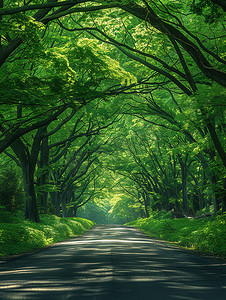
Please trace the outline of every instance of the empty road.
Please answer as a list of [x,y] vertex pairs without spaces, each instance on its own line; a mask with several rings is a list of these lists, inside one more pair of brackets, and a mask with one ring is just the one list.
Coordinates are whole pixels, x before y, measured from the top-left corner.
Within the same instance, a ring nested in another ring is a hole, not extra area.
[[7,261],[1,261],[0,266],[0,300],[13,299],[65,300],[69,299],[82,300],[86,299],[95,300],[142,300],[151,299],[155,300],[168,299],[194,300],[198,299],[207,300],[226,300],[226,264],[223,260],[212,258],[207,258],[177,248],[160,241],[150,238],[139,230],[131,227],[110,225],[108,226],[97,226],[86,232],[83,236],[59,243],[52,247],[37,253]]

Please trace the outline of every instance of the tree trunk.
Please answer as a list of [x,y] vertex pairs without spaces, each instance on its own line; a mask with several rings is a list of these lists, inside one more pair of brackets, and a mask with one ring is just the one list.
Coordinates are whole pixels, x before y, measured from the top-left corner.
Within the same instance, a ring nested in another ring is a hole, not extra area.
[[224,178],[223,181],[223,194],[222,197],[223,195],[222,200],[222,212],[226,212],[226,178]]
[[175,215],[182,215],[181,205],[180,204],[178,200],[176,199],[178,198],[176,198],[174,206],[174,209]]
[[[195,184],[196,191],[197,193],[198,203],[198,207],[195,211],[203,209],[205,206],[205,201],[203,193],[201,192],[201,188],[199,182],[193,173],[188,170],[189,175],[191,176]],[[206,182],[205,177],[205,172],[204,170],[203,177],[203,181]]]
[[200,191],[200,190],[197,186],[197,192],[199,203],[199,210],[202,210],[205,206],[205,201],[203,195]]
[[60,193],[58,192],[53,193],[55,194],[54,197],[55,214],[60,217],[61,216],[60,209]]
[[22,42],[22,39],[18,38],[13,39],[15,40],[11,40],[7,46],[1,47],[0,52],[0,68],[15,49],[16,50],[19,47]]
[[145,213],[145,217],[148,218],[149,217],[149,213],[148,208],[150,205],[150,199],[148,195],[144,192],[143,191],[142,196],[144,201]]
[[23,177],[24,182],[25,202],[25,218],[35,222],[39,222],[40,221],[38,212],[38,208],[36,198],[35,188],[34,185],[34,175],[33,168],[32,169],[28,162],[28,164],[26,165],[22,165]]
[[75,204],[73,208],[74,213],[73,216],[76,217],[78,208],[77,207]]
[[[49,137],[45,137],[42,139],[42,143],[40,149],[40,153],[39,168],[43,168],[46,167],[46,169],[42,171],[41,175],[39,176],[37,181],[37,185],[41,187],[42,186],[48,183],[49,172],[47,168],[48,167],[49,157],[48,138]],[[48,192],[44,191],[40,191],[42,192],[38,193],[38,197],[39,203],[40,203],[43,210],[44,214],[47,214],[48,212],[47,202],[48,198]],[[47,125],[44,131],[44,134],[47,133]]]
[[67,217],[67,212],[66,201],[66,197],[61,197],[61,203],[62,213],[62,217]]
[[50,192],[50,197],[52,205],[54,209],[54,214],[59,217],[61,216],[60,213],[60,198],[58,190],[57,192]]
[[219,138],[217,134],[214,126],[210,120],[209,121],[209,117],[206,121],[206,125],[210,134],[212,140],[214,144],[216,150],[225,168],[226,168],[226,154]]
[[183,201],[182,203],[183,213],[187,215],[189,212],[188,200],[187,185],[188,171],[188,167],[186,161],[184,163],[181,158],[179,158],[180,166],[181,164],[182,181],[182,197]]
[[39,217],[38,208],[35,190],[34,183],[34,174],[38,156],[40,150],[40,146],[42,138],[43,128],[39,128],[37,131],[33,141],[32,147],[30,152],[21,139],[17,139],[15,142],[11,144],[11,148],[19,160],[20,161],[23,173],[24,187],[25,197],[25,217],[32,221],[38,222],[40,221]]
[[[213,175],[215,176],[212,176],[212,183],[214,186],[213,200],[214,210],[214,214],[218,214],[217,213],[220,209],[220,204],[223,204],[225,193],[218,184],[219,179],[217,175]],[[222,183],[223,185],[223,182]]]

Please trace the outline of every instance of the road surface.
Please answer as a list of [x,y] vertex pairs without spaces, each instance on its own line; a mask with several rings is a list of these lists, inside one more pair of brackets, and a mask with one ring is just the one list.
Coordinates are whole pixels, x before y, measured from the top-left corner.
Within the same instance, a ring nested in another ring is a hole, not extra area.
[[13,299],[65,300],[69,299],[88,300],[163,300],[169,299],[194,300],[198,299],[207,300],[226,300],[226,263],[222,259],[208,258],[173,247],[161,241],[152,239],[137,229],[127,226],[112,226],[97,226],[86,232],[83,236],[59,243],[52,247],[37,253],[0,263],[0,300]]

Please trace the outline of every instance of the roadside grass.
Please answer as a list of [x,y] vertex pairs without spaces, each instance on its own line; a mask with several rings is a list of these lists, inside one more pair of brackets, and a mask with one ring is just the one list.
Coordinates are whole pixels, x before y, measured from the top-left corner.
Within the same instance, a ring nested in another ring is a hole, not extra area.
[[132,226],[137,227],[150,236],[154,238],[159,238],[166,241],[172,242],[177,245],[185,248],[190,250],[194,250],[205,255],[212,255],[221,257],[226,259],[226,214],[221,215],[214,217],[195,219],[186,218],[182,219],[172,219],[167,216],[167,213],[162,213],[158,214],[154,213],[148,218],[141,219],[125,224]]
[[24,219],[21,213],[15,213],[15,214],[4,211],[5,212],[0,212],[0,258],[18,254],[27,253],[46,247],[50,244],[65,240],[71,237],[77,236],[82,234],[96,224],[92,221],[81,218],[62,218],[52,215],[40,215],[41,222],[39,223],[32,222]]

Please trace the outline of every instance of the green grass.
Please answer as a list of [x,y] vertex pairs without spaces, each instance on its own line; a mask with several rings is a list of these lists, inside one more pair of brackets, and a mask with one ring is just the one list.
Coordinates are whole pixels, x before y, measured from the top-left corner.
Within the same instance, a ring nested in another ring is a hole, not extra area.
[[28,253],[38,249],[46,247],[50,244],[65,240],[71,237],[83,234],[83,233],[94,225],[94,222],[85,219],[79,218],[60,218],[56,216],[52,215],[40,215],[41,223],[35,223],[24,219],[20,213],[14,214],[4,211],[6,212],[0,212],[0,257],[3,257],[18,254],[24,253]]
[[168,218],[162,214],[157,215],[154,212],[151,217],[134,221],[127,224],[126,225],[134,226],[139,228],[150,236],[154,238],[159,238],[171,242],[188,249],[197,251],[203,254],[210,255],[219,256],[226,259],[226,214],[214,217],[195,219],[183,218],[185,219],[172,219]]

